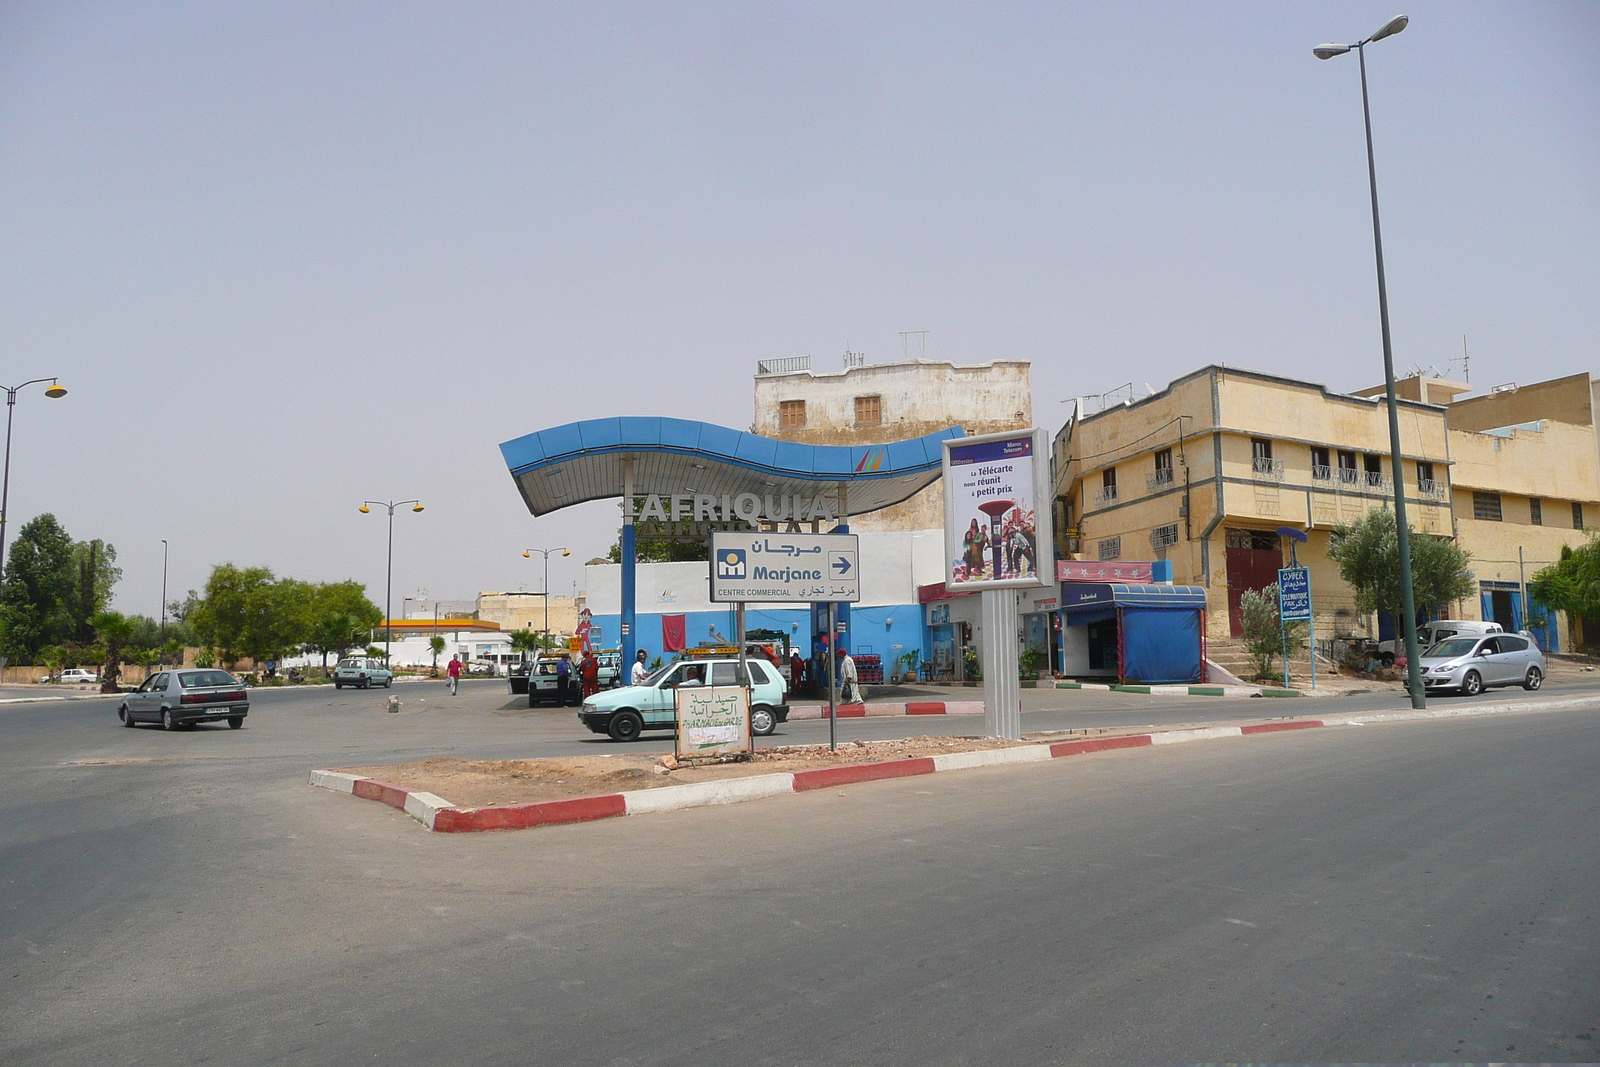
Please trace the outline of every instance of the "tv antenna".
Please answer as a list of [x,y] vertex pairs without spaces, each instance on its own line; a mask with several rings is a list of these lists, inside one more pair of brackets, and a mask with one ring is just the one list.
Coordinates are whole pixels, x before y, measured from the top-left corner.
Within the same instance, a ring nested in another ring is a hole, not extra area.
[[931,331],[922,330],[920,331],[900,331],[902,342],[904,358],[910,359],[909,351],[910,337],[917,337],[919,345],[919,359],[926,359],[926,338]]

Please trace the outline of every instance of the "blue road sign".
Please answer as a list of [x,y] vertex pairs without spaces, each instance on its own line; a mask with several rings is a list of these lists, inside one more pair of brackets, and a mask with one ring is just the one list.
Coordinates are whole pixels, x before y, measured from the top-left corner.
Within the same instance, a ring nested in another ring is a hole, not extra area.
[[1309,572],[1306,567],[1281,568],[1278,573],[1279,605],[1280,619],[1284,621],[1309,620],[1312,618]]

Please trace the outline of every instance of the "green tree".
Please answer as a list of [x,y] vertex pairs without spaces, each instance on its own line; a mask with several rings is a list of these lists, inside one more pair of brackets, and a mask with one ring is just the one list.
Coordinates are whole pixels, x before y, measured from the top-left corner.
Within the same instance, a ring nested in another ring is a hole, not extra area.
[[[1286,633],[1282,628],[1278,585],[1274,583],[1261,591],[1247,590],[1241,595],[1241,609],[1243,638],[1247,649],[1255,662],[1257,679],[1272,677],[1274,660],[1280,661],[1285,652],[1291,656],[1304,647],[1308,633],[1307,623],[1298,621],[1289,623]],[[1284,676],[1284,684],[1289,685],[1289,678]]]
[[[709,539],[691,536],[689,524],[679,524],[679,526],[666,525],[661,528],[668,532],[681,527],[681,537],[636,538],[635,551],[636,562],[692,562],[709,560]],[[619,537],[608,552],[607,557],[612,563],[621,563],[620,532]]]
[[[1327,556],[1337,564],[1341,578],[1354,591],[1356,606],[1362,612],[1382,611],[1397,621],[1403,617],[1403,599],[1400,579],[1397,525],[1392,511],[1378,510],[1351,524],[1334,530]],[[1418,611],[1440,611],[1453,601],[1471,598],[1477,591],[1477,580],[1471,569],[1469,553],[1450,540],[1410,531],[1413,597]]]
[[214,567],[201,601],[189,617],[197,637],[229,670],[253,648],[263,643],[263,632],[270,630],[269,614],[272,610],[270,588],[274,581],[272,571],[263,567],[241,569],[230,563]]
[[[1563,545],[1558,562],[1543,568],[1534,574],[1529,584],[1531,598],[1547,608],[1565,611],[1570,615],[1587,616],[1600,615],[1600,539],[1592,532],[1588,543],[1577,548]],[[1585,632],[1584,637],[1591,644],[1595,643],[1594,636]]]
[[[447,644],[446,639],[439,635],[435,635],[430,638],[428,644],[432,657],[432,670],[436,676],[438,668],[438,657],[445,651]],[[515,632],[512,636],[512,647],[517,648],[517,636]]]
[[69,534],[51,514],[41,514],[24,525],[11,546],[3,590],[0,590],[0,644],[13,663],[33,663],[46,645],[62,645],[75,638],[73,607],[76,597],[74,546]]
[[134,632],[133,619],[116,612],[104,611],[93,615],[89,622],[105,647],[105,657],[100,673],[102,693],[116,693],[120,691],[119,682],[124,650]]
[[366,631],[382,620],[382,611],[367,598],[364,585],[351,580],[318,584],[311,588],[307,639],[304,643],[306,650],[321,653],[326,671],[328,655],[338,656],[346,649],[357,645],[364,639]]

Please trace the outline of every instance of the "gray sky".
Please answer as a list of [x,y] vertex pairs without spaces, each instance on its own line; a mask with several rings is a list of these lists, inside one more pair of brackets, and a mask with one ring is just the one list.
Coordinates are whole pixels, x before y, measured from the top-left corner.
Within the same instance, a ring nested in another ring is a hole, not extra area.
[[1368,51],[1397,363],[1445,366],[1467,336],[1478,386],[1600,369],[1600,4],[731,4],[50,3],[0,5],[0,356],[5,384],[59,374],[72,393],[54,402],[33,386],[16,406],[10,533],[39,511],[55,511],[75,537],[112,540],[125,571],[116,607],[153,615],[159,608],[161,537],[172,541],[170,592],[201,586],[213,563],[261,564],[303,580],[359,579],[383,599],[384,520],[356,513],[360,499],[422,497],[428,511],[396,515],[395,596],[540,586],[524,546],[570,545],[573,557],[551,563],[551,590],[564,594],[614,538],[616,508],[599,502],[534,521],[523,508],[497,451],[501,440],[578,418],[655,413],[748,427],[755,360],[804,353],[833,370],[847,345],[877,363],[900,357],[899,330],[931,330],[928,355],[960,361],[1031,359],[1037,421],[1057,429],[1067,396],[1166,380],[1213,360],[1356,388],[1382,380],[1356,57],[1315,61],[1312,45],[1360,38],[1403,10],[1411,27]]

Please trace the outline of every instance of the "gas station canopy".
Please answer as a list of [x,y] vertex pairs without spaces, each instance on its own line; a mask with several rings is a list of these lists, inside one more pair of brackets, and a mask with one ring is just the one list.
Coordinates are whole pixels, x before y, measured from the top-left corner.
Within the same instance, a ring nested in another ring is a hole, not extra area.
[[532,433],[500,445],[502,454],[529,510],[537,516],[590,500],[624,496],[624,457],[633,456],[633,491],[635,495],[815,495],[844,483],[850,515],[866,514],[906,500],[941,477],[942,441],[965,436],[958,425],[922,437],[884,444],[856,446],[812,445],[778,440],[697,421],[660,417],[622,417],[576,422]]

